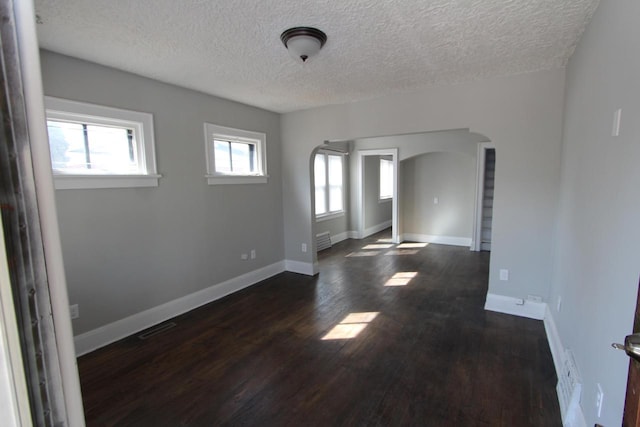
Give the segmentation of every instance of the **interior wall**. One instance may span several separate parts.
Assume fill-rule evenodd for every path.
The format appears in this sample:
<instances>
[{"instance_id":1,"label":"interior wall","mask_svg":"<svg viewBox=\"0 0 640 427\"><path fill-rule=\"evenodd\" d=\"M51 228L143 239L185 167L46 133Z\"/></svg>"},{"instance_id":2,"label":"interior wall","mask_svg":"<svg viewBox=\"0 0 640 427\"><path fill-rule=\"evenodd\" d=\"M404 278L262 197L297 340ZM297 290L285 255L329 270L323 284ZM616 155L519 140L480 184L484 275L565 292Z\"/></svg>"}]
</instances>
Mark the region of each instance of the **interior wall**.
<instances>
[{"instance_id":1,"label":"interior wall","mask_svg":"<svg viewBox=\"0 0 640 427\"><path fill-rule=\"evenodd\" d=\"M371 229L380 227L387 223L390 223L392 219L392 199L381 201L379 199L380 160L381 156L378 155L364 156L363 163L363 201L364 223L365 236L372 234Z\"/></svg>"},{"instance_id":2,"label":"interior wall","mask_svg":"<svg viewBox=\"0 0 640 427\"><path fill-rule=\"evenodd\" d=\"M285 226L285 258L314 265L314 252L303 253L300 244L312 242L312 223L308 159L314 148L325 140L354 140L360 138L451 129L469 129L487 136L495 145L500 155L500 165L496 177L493 240L490 273L490 293L521 298L533 293L548 298L551 276L553 228L557 205L560 168L560 153L565 69L553 70L507 77L500 77L464 84L434 87L357 102L311 109L282 115L283 169L283 187ZM510 281L498 281L498 269L510 269Z\"/></svg>"},{"instance_id":3,"label":"interior wall","mask_svg":"<svg viewBox=\"0 0 640 427\"><path fill-rule=\"evenodd\" d=\"M588 425L600 424L610 426L621 425L629 358L624 353L611 348L611 342L621 342L632 329L640 269L638 256L640 197L640 120L640 98L638 94L638 77L640 73L640 57L638 53L640 2L625 0L601 2L568 65L560 203L552 296L550 305L563 345L573 350L583 381L582 408ZM604 394L602 414L598 419L595 406L597 384L601 385ZM612 136L614 111L622 107L620 136ZM500 152L500 168L505 160ZM561 297L560 311L557 303Z\"/></svg>"},{"instance_id":4,"label":"interior wall","mask_svg":"<svg viewBox=\"0 0 640 427\"><path fill-rule=\"evenodd\" d=\"M403 234L472 238L475 193L476 167L475 157L459 154L441 152L422 155L405 160L401 163L402 183L402 204L400 210L403 217Z\"/></svg>"},{"instance_id":5,"label":"interior wall","mask_svg":"<svg viewBox=\"0 0 640 427\"><path fill-rule=\"evenodd\" d=\"M80 306L80 318L73 321L75 334L82 333L277 262L283 259L282 189L280 127L278 114L159 82L124 72L45 51L41 53L44 90L46 95L145 112L153 113L158 172L163 175L157 188L56 190L56 198L70 302ZM208 186L206 179L203 122L266 133L267 157L269 180L267 184ZM241 260L239 255L253 249L258 253L255 260Z\"/></svg>"}]
</instances>

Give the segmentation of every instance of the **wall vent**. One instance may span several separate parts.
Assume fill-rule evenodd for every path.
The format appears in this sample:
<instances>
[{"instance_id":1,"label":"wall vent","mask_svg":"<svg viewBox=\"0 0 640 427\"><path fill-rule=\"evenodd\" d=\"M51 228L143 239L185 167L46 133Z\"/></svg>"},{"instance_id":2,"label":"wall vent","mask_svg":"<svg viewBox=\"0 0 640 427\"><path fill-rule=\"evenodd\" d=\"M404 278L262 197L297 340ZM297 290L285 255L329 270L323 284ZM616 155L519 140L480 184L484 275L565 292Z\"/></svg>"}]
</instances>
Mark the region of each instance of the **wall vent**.
<instances>
[{"instance_id":1,"label":"wall vent","mask_svg":"<svg viewBox=\"0 0 640 427\"><path fill-rule=\"evenodd\" d=\"M327 232L320 233L316 235L316 239L317 251L319 252L321 251L332 247L332 245L329 231L325 231Z\"/></svg>"},{"instance_id":2,"label":"wall vent","mask_svg":"<svg viewBox=\"0 0 640 427\"><path fill-rule=\"evenodd\" d=\"M175 327L177 323L171 322L167 322L169 323L164 323L153 327L146 330L138 335L138 339L145 340L151 337L164 332Z\"/></svg>"}]
</instances>

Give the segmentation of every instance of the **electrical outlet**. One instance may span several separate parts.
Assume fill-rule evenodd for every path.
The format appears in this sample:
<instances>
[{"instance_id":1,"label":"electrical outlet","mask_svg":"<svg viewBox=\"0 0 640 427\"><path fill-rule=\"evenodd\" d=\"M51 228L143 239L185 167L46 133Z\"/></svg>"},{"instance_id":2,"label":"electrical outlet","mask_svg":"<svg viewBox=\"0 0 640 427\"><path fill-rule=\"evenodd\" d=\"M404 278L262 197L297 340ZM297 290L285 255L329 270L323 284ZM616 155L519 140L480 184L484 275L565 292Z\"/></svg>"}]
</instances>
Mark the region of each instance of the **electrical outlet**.
<instances>
[{"instance_id":1,"label":"electrical outlet","mask_svg":"<svg viewBox=\"0 0 640 427\"><path fill-rule=\"evenodd\" d=\"M596 402L595 402L597 410L597 415L599 419L601 416L602 407L603 403L604 396L602 388L599 382L597 385Z\"/></svg>"},{"instance_id":2,"label":"electrical outlet","mask_svg":"<svg viewBox=\"0 0 640 427\"><path fill-rule=\"evenodd\" d=\"M302 243L301 246L301 251L304 253L308 252L307 251L307 245L306 243Z\"/></svg>"},{"instance_id":3,"label":"electrical outlet","mask_svg":"<svg viewBox=\"0 0 640 427\"><path fill-rule=\"evenodd\" d=\"M617 137L620 135L621 118L622 110L623 109L617 109L614 113L614 117L612 129L612 136Z\"/></svg>"},{"instance_id":4,"label":"electrical outlet","mask_svg":"<svg viewBox=\"0 0 640 427\"><path fill-rule=\"evenodd\" d=\"M439 203L439 199L440 198L436 197L433 199L433 203L435 204L438 204Z\"/></svg>"},{"instance_id":5,"label":"electrical outlet","mask_svg":"<svg viewBox=\"0 0 640 427\"><path fill-rule=\"evenodd\" d=\"M241 260L246 260L248 259L248 255L246 253L242 253L244 254L241 254Z\"/></svg>"},{"instance_id":6,"label":"electrical outlet","mask_svg":"<svg viewBox=\"0 0 640 427\"><path fill-rule=\"evenodd\" d=\"M542 301L542 297L537 295L536 295L531 294L527 295L527 300L534 302L541 303Z\"/></svg>"},{"instance_id":7,"label":"electrical outlet","mask_svg":"<svg viewBox=\"0 0 640 427\"><path fill-rule=\"evenodd\" d=\"M254 249L253 248L250 252L250 256L252 260L255 259L256 259L256 250Z\"/></svg>"},{"instance_id":8,"label":"electrical outlet","mask_svg":"<svg viewBox=\"0 0 640 427\"><path fill-rule=\"evenodd\" d=\"M79 305L77 304L75 304L70 306L70 315L72 320L75 319L79 318Z\"/></svg>"},{"instance_id":9,"label":"electrical outlet","mask_svg":"<svg viewBox=\"0 0 640 427\"><path fill-rule=\"evenodd\" d=\"M505 269L500 269L499 273L499 277L501 281L508 281L509 279L509 270Z\"/></svg>"}]
</instances>

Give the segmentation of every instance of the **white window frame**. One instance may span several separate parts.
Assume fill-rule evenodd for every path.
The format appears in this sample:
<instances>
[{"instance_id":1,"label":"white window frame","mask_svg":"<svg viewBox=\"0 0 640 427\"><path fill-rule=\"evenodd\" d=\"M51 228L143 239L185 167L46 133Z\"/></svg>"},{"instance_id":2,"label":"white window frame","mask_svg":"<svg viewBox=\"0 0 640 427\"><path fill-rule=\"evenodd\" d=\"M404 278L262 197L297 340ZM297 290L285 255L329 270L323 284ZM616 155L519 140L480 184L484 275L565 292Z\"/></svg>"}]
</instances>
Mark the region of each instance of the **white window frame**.
<instances>
[{"instance_id":1,"label":"white window frame","mask_svg":"<svg viewBox=\"0 0 640 427\"><path fill-rule=\"evenodd\" d=\"M346 202L345 185L345 155L340 153L324 151L317 151L314 157L314 166L315 164L315 156L320 155L325 155L325 176L327 181L325 184L325 205L327 208L327 212L315 215L316 221L320 222L344 216L346 211L345 206ZM341 158L342 168L342 210L329 211L330 188L329 181L329 161L328 156L336 156ZM314 169L314 182L315 180L315 167ZM314 198L315 196L315 187L314 189Z\"/></svg>"},{"instance_id":2,"label":"white window frame","mask_svg":"<svg viewBox=\"0 0 640 427\"><path fill-rule=\"evenodd\" d=\"M207 174L205 176L209 185L228 184L251 184L268 183L266 152L266 133L243 130L208 123L204 123L205 146ZM252 174L245 174L220 172L215 170L215 158L214 139L228 140L232 142L237 142L254 144L256 148L256 160L257 172Z\"/></svg>"},{"instance_id":3,"label":"white window frame","mask_svg":"<svg viewBox=\"0 0 640 427\"><path fill-rule=\"evenodd\" d=\"M378 199L379 203L391 202L393 199L393 169L391 170L391 182L390 186L392 191L391 190L391 195L382 195L382 187L381 183L382 179L382 162L388 162L392 169L393 167L393 161L382 157L379 160L379 178Z\"/></svg>"},{"instance_id":4,"label":"white window frame","mask_svg":"<svg viewBox=\"0 0 640 427\"><path fill-rule=\"evenodd\" d=\"M47 120L53 120L130 128L134 130L138 162L140 174L67 174L53 169L54 184L56 189L85 189L108 188L147 187L157 187L161 175L157 174L152 114L116 108L52 97L45 97L46 116Z\"/></svg>"}]
</instances>

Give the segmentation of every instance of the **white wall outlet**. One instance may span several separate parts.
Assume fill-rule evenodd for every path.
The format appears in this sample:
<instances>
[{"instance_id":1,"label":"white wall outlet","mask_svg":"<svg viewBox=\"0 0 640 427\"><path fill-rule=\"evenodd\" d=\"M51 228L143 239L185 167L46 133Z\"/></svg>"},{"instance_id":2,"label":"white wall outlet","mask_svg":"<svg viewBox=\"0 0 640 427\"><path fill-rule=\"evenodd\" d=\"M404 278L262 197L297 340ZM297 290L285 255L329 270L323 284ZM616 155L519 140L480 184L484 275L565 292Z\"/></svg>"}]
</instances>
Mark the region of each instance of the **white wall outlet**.
<instances>
[{"instance_id":1,"label":"white wall outlet","mask_svg":"<svg viewBox=\"0 0 640 427\"><path fill-rule=\"evenodd\" d=\"M79 305L77 304L75 304L70 306L70 315L72 320L80 317L79 310Z\"/></svg>"},{"instance_id":2,"label":"white wall outlet","mask_svg":"<svg viewBox=\"0 0 640 427\"><path fill-rule=\"evenodd\" d=\"M256 250L254 249L253 248L250 252L250 256L252 260L255 259L256 259Z\"/></svg>"},{"instance_id":3,"label":"white wall outlet","mask_svg":"<svg viewBox=\"0 0 640 427\"><path fill-rule=\"evenodd\" d=\"M601 415L602 408L604 396L602 388L599 382L597 385L596 401L595 403L596 405L598 419L599 417L600 419Z\"/></svg>"},{"instance_id":4,"label":"white wall outlet","mask_svg":"<svg viewBox=\"0 0 640 427\"><path fill-rule=\"evenodd\" d=\"M246 260L248 259L248 255L245 253L244 253L240 255L241 259L242 260Z\"/></svg>"},{"instance_id":5,"label":"white wall outlet","mask_svg":"<svg viewBox=\"0 0 640 427\"><path fill-rule=\"evenodd\" d=\"M439 203L439 199L438 197L434 197L433 202L434 204L438 204Z\"/></svg>"},{"instance_id":6,"label":"white wall outlet","mask_svg":"<svg viewBox=\"0 0 640 427\"><path fill-rule=\"evenodd\" d=\"M527 295L527 300L530 301L540 303L542 302L542 297L537 295L536 295L531 294Z\"/></svg>"},{"instance_id":7,"label":"white wall outlet","mask_svg":"<svg viewBox=\"0 0 640 427\"><path fill-rule=\"evenodd\" d=\"M308 252L307 251L307 245L306 243L302 243L301 246L301 251L304 253Z\"/></svg>"},{"instance_id":8,"label":"white wall outlet","mask_svg":"<svg viewBox=\"0 0 640 427\"><path fill-rule=\"evenodd\" d=\"M516 306L517 305L523 305L525 304L525 300L520 298L519 298L515 299Z\"/></svg>"},{"instance_id":9,"label":"white wall outlet","mask_svg":"<svg viewBox=\"0 0 640 427\"><path fill-rule=\"evenodd\" d=\"M501 281L508 281L509 279L509 270L505 269L500 269L499 273L499 277Z\"/></svg>"},{"instance_id":10,"label":"white wall outlet","mask_svg":"<svg viewBox=\"0 0 640 427\"><path fill-rule=\"evenodd\" d=\"M558 297L557 304L557 312L560 312L561 311L562 303L562 297Z\"/></svg>"},{"instance_id":11,"label":"white wall outlet","mask_svg":"<svg viewBox=\"0 0 640 427\"><path fill-rule=\"evenodd\" d=\"M614 116L612 130L612 136L617 137L620 135L621 118L622 110L623 109L618 109L614 112Z\"/></svg>"}]
</instances>

